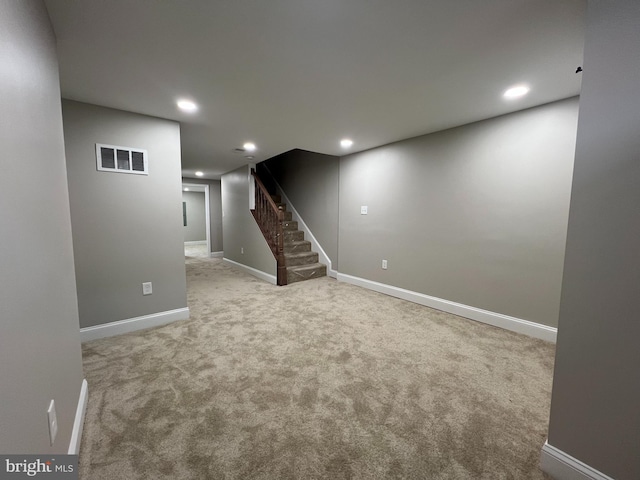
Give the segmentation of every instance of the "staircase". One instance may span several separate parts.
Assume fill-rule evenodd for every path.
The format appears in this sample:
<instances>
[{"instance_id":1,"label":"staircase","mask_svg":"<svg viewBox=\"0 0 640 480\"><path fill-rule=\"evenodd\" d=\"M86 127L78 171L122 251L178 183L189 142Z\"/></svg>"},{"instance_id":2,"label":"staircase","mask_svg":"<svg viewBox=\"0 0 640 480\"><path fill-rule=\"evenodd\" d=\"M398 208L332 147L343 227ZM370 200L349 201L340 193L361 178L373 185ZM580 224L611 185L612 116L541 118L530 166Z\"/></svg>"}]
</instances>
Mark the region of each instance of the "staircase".
<instances>
[{"instance_id":1,"label":"staircase","mask_svg":"<svg viewBox=\"0 0 640 480\"><path fill-rule=\"evenodd\" d=\"M284 215L283 227L284 239L284 255L285 259L287 283L289 284L318 277L326 276L326 265L322 264L318 262L318 253L311 251L311 243L304 239L304 232L298 229L298 222L292 220L292 212L286 211L286 204L282 203L280 195L270 195Z\"/></svg>"},{"instance_id":2,"label":"staircase","mask_svg":"<svg viewBox=\"0 0 640 480\"><path fill-rule=\"evenodd\" d=\"M255 191L255 208L251 209L252 214L273 254L277 263L277 285L283 285L319 277L326 275L326 265L318 263L318 254L311 251L311 242L304 240L304 232L299 230L297 221L292 221L292 212L286 211L286 205L282 203L280 196L270 194L254 170L252 168L251 173L254 179Z\"/></svg>"}]
</instances>

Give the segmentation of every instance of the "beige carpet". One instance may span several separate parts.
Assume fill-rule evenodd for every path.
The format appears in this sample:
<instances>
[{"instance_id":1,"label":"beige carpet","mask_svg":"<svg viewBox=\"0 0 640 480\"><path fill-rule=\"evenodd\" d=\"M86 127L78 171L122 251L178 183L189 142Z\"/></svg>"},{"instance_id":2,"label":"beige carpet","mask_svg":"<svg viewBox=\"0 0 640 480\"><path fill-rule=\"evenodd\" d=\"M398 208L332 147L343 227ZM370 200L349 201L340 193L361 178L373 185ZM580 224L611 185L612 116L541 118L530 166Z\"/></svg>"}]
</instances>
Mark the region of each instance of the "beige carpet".
<instances>
[{"instance_id":1,"label":"beige carpet","mask_svg":"<svg viewBox=\"0 0 640 480\"><path fill-rule=\"evenodd\" d=\"M84 344L84 365L90 396L80 457L80 478L88 479L543 479L537 463L546 435L554 353L553 345L325 278L277 288L224 265L218 259L187 258L190 320L162 327Z\"/></svg>"},{"instance_id":2,"label":"beige carpet","mask_svg":"<svg viewBox=\"0 0 640 480\"><path fill-rule=\"evenodd\" d=\"M184 247L185 253L185 257L206 258L210 257L208 250L207 244L199 245L185 245Z\"/></svg>"}]
</instances>

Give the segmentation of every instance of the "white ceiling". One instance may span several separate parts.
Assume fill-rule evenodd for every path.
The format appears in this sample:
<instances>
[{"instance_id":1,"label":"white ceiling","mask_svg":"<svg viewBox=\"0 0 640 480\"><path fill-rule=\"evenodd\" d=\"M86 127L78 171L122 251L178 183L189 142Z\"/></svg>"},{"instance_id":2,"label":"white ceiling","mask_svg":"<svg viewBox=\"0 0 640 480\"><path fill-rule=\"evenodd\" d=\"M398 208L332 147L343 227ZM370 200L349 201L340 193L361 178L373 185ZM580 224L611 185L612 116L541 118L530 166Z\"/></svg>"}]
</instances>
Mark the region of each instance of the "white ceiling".
<instances>
[{"instance_id":1,"label":"white ceiling","mask_svg":"<svg viewBox=\"0 0 640 480\"><path fill-rule=\"evenodd\" d=\"M183 175L190 176L198 169L211 179L251 161L231 150L250 140L257 144L254 163L295 148L336 155L344 154L338 141L346 136L354 140L353 152L580 94L580 75L574 72L582 61L586 0L137 0L46 0L58 41L62 96L71 99L176 120L181 123ZM506 88L521 81L531 85L531 93L522 100L506 101L500 96ZM201 108L191 115L178 111L174 102L181 97L193 99Z\"/></svg>"}]
</instances>

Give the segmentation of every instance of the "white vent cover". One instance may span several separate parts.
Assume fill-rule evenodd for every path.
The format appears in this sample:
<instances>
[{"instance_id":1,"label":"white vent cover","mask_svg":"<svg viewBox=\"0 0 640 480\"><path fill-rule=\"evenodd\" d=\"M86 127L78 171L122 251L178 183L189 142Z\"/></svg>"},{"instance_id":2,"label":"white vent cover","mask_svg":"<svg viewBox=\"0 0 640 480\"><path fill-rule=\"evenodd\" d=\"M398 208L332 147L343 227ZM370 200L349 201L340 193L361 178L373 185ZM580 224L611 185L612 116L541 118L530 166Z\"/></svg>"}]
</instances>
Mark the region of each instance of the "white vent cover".
<instances>
[{"instance_id":1,"label":"white vent cover","mask_svg":"<svg viewBox=\"0 0 640 480\"><path fill-rule=\"evenodd\" d=\"M97 170L102 171L133 174L148 175L148 158L147 151L142 149L101 144L96 144L96 150Z\"/></svg>"}]
</instances>

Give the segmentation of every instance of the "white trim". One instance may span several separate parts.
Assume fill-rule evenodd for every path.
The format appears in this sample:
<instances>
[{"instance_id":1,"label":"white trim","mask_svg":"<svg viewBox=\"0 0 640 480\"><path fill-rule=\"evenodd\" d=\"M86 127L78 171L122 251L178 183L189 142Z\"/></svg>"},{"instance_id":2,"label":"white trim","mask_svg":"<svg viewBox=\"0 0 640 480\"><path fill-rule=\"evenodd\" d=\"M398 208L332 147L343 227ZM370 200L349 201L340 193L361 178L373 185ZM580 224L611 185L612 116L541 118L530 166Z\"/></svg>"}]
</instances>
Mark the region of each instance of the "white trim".
<instances>
[{"instance_id":1,"label":"white trim","mask_svg":"<svg viewBox=\"0 0 640 480\"><path fill-rule=\"evenodd\" d=\"M83 379L74 421L70 443L68 451L68 455L78 455L80 448L83 431L83 427L86 411L88 400L88 384L86 379Z\"/></svg>"},{"instance_id":2,"label":"white trim","mask_svg":"<svg viewBox=\"0 0 640 480\"><path fill-rule=\"evenodd\" d=\"M205 217L206 239L207 251L210 252L211 250L211 233L210 210L210 189L209 185L205 185Z\"/></svg>"},{"instance_id":3,"label":"white trim","mask_svg":"<svg viewBox=\"0 0 640 480\"><path fill-rule=\"evenodd\" d=\"M81 341L85 342L101 338L109 337L139 330L158 326L189 318L189 307L182 308L151 314L89 327L80 328Z\"/></svg>"},{"instance_id":4,"label":"white trim","mask_svg":"<svg viewBox=\"0 0 640 480\"><path fill-rule=\"evenodd\" d=\"M255 210L255 182L251 173L252 171L256 169L256 163L250 163L246 166L248 167L248 172L247 170L248 175L249 197L249 210Z\"/></svg>"},{"instance_id":5,"label":"white trim","mask_svg":"<svg viewBox=\"0 0 640 480\"><path fill-rule=\"evenodd\" d=\"M224 256L224 252L223 251L220 251L216 252L210 252L210 256L213 258L221 258Z\"/></svg>"},{"instance_id":6,"label":"white trim","mask_svg":"<svg viewBox=\"0 0 640 480\"><path fill-rule=\"evenodd\" d=\"M546 441L542 448L540 466L543 471L557 480L613 480L612 478L604 474L575 458L567 454L563 451L551 445Z\"/></svg>"},{"instance_id":7,"label":"white trim","mask_svg":"<svg viewBox=\"0 0 640 480\"><path fill-rule=\"evenodd\" d=\"M199 188L204 187L205 199L205 221L206 239L203 243L207 245L207 251L211 252L211 242L210 209L210 186L207 184L182 182L183 189L186 185L186 187L195 187ZM201 243L192 243L195 244L203 244ZM185 245L189 244L185 241Z\"/></svg>"},{"instance_id":8,"label":"white trim","mask_svg":"<svg viewBox=\"0 0 640 480\"><path fill-rule=\"evenodd\" d=\"M303 231L305 235L305 238L311 242L312 250L318 253L319 257L319 262L327 265L327 275L333 278L337 278L338 272L332 268L332 262L309 228L303 220L287 196L266 165L264 167L269 173L276 186L279 195L280 195L287 207L292 213L293 220L298 222L299 229Z\"/></svg>"},{"instance_id":9,"label":"white trim","mask_svg":"<svg viewBox=\"0 0 640 480\"><path fill-rule=\"evenodd\" d=\"M355 285L443 311L484 323L551 342L556 342L557 328L551 327L533 322L473 307L420 293L337 272L337 280Z\"/></svg>"},{"instance_id":10,"label":"white trim","mask_svg":"<svg viewBox=\"0 0 640 480\"><path fill-rule=\"evenodd\" d=\"M200 240L202 241L185 241L184 244L185 246L202 245L206 245L208 241L204 240Z\"/></svg>"},{"instance_id":11,"label":"white trim","mask_svg":"<svg viewBox=\"0 0 640 480\"><path fill-rule=\"evenodd\" d=\"M277 279L275 275L272 275L248 266L234 261L227 258L223 258L223 264L238 268L249 274L254 276L274 285L278 284L277 283Z\"/></svg>"}]
</instances>

